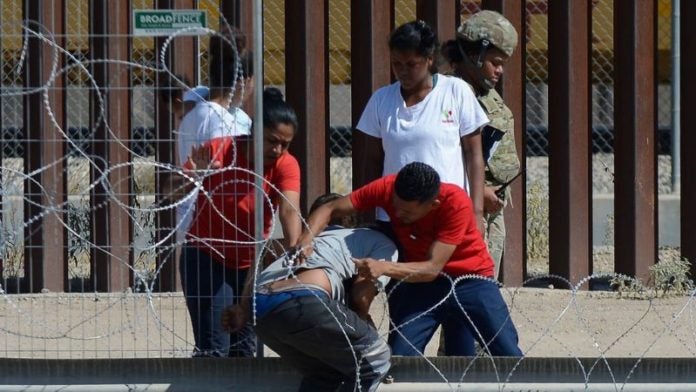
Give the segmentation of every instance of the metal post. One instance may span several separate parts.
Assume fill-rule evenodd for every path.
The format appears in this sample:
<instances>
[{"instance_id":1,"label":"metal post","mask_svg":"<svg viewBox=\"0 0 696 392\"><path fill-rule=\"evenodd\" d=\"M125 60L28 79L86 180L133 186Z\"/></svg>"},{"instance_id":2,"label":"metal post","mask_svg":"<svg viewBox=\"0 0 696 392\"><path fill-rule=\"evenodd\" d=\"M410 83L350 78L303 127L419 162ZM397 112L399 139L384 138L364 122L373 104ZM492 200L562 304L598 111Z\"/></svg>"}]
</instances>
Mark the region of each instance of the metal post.
<instances>
[{"instance_id":1,"label":"metal post","mask_svg":"<svg viewBox=\"0 0 696 392\"><path fill-rule=\"evenodd\" d=\"M591 240L592 220L591 193L591 114L590 45L591 7L585 2L559 0L548 4L549 30L555 32L549 36L549 129L553 130L549 135L550 152L549 157L549 211L554 211L549 220L549 274L565 277L574 283L591 274Z\"/></svg>"},{"instance_id":2,"label":"metal post","mask_svg":"<svg viewBox=\"0 0 696 392\"><path fill-rule=\"evenodd\" d=\"M258 83L254 83L254 95L255 107L253 123L253 136L254 170L256 174L255 182L256 186L255 197L255 239L263 238L264 206L264 195L262 190L263 180L262 182L264 164L263 159L263 79L263 0L254 0L253 20L254 74ZM258 260L262 250L261 242L256 244L256 259ZM259 343L257 349L257 357L263 357L263 345ZM259 265L254 265L254 270L248 273L255 273ZM254 299L252 296L252 310L254 305ZM253 283L255 284L256 278L254 276Z\"/></svg>"},{"instance_id":3,"label":"metal post","mask_svg":"<svg viewBox=\"0 0 696 392\"><path fill-rule=\"evenodd\" d=\"M671 145L672 153L672 192L676 194L680 192L681 180L681 158L680 154L681 134L681 121L680 104L681 98L680 82L681 78L680 55L680 0L673 0L672 5L672 100L671 104L672 126L672 141Z\"/></svg>"}]
</instances>

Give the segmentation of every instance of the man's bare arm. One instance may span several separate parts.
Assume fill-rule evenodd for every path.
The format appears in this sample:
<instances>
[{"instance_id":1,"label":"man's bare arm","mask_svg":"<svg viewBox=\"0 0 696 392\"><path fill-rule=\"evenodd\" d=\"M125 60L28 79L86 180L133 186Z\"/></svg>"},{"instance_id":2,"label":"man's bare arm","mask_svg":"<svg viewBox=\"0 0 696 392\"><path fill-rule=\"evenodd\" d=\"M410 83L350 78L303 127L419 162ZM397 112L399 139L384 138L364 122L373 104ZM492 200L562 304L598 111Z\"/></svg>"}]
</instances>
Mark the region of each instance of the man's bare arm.
<instances>
[{"instance_id":1,"label":"man's bare arm","mask_svg":"<svg viewBox=\"0 0 696 392\"><path fill-rule=\"evenodd\" d=\"M408 282L430 282L437 278L456 248L456 245L446 244L436 240L431 247L430 252L430 256L428 260L413 262L396 263L388 261L379 261L371 258L359 259L354 260L360 276L373 280L383 275L389 276L391 278L401 280Z\"/></svg>"}]
</instances>

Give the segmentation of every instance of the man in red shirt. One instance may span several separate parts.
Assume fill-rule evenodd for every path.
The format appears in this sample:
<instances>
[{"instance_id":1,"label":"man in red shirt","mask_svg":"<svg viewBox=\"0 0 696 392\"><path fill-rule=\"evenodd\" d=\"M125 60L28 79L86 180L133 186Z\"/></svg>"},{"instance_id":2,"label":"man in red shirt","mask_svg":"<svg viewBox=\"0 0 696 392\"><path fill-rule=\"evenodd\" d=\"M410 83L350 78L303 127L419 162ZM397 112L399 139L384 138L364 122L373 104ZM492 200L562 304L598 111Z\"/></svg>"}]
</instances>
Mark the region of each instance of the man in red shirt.
<instances>
[{"instance_id":1,"label":"man in red shirt","mask_svg":"<svg viewBox=\"0 0 696 392\"><path fill-rule=\"evenodd\" d=\"M389 341L393 355L422 355L438 326L442 324L446 342L446 355L475 356L475 339L490 355L505 356L523 356L518 344L518 336L506 305L494 280L493 262L477 227L471 201L465 191L453 184L441 183L436 171L425 163L413 162L401 169L397 175L389 175L372 182L344 197L319 208L309 216L309 230L304 232L297 243L305 254L311 253L312 233L319 233L331 219L355 212L382 207L389 215L394 232L404 251L405 262L393 263L366 258L355 261L360 275L373 279L385 275L400 281L393 284L389 292L389 310L395 329L390 332Z\"/></svg>"}]
</instances>

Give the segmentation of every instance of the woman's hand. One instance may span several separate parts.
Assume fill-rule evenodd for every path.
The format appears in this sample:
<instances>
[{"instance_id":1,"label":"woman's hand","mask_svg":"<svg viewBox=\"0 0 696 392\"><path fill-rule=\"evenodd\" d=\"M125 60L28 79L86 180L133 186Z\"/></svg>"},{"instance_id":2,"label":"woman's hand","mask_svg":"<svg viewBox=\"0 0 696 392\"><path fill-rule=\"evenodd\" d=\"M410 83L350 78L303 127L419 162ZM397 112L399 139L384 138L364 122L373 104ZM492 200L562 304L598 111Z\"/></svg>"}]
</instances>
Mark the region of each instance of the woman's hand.
<instances>
[{"instance_id":1,"label":"woman's hand","mask_svg":"<svg viewBox=\"0 0 696 392\"><path fill-rule=\"evenodd\" d=\"M217 160L211 162L211 155L210 146L204 144L200 145L196 145L192 146L191 151L186 162L185 166L187 169L195 171L195 170L218 169L222 167L222 163Z\"/></svg>"}]
</instances>

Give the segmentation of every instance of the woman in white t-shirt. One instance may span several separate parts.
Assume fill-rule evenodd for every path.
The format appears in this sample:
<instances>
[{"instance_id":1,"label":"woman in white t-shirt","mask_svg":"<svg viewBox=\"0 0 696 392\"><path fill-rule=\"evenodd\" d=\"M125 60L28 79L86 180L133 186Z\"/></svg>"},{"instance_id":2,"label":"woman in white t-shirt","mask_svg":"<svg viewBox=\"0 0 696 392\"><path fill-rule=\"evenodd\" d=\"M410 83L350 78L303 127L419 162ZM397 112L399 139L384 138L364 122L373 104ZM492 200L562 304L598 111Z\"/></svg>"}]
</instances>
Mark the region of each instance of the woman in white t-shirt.
<instances>
[{"instance_id":1,"label":"woman in white t-shirt","mask_svg":"<svg viewBox=\"0 0 696 392\"><path fill-rule=\"evenodd\" d=\"M367 182L384 175L395 173L410 162L419 161L427 164L436 169L442 181L456 184L467 190L472 200L480 229L482 229L483 209L484 166L479 129L489 121L469 85L457 78L435 73L436 51L439 45L435 31L423 21L414 21L399 26L391 35L389 41L391 67L397 82L379 89L372 95L357 125L357 129L366 135L366 150L370 156L364 161L362 177ZM378 221L388 220L383 211L378 211Z\"/></svg>"}]
</instances>

